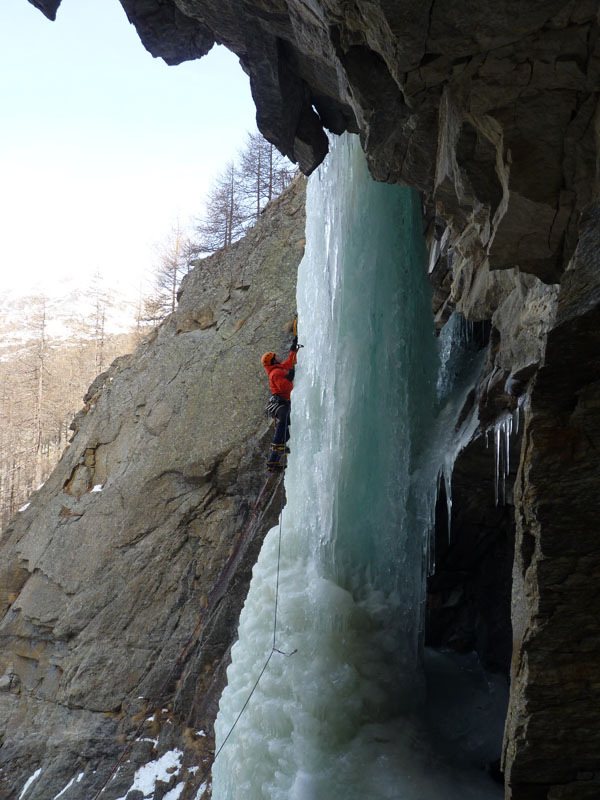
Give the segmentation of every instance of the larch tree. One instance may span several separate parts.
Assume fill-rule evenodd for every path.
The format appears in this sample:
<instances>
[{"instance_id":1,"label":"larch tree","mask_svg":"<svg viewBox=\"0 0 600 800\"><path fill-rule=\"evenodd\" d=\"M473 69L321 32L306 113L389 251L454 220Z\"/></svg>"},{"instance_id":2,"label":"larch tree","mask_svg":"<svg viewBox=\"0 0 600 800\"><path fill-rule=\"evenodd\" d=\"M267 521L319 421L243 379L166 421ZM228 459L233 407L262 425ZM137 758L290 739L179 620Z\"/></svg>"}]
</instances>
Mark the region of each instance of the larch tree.
<instances>
[{"instance_id":1,"label":"larch tree","mask_svg":"<svg viewBox=\"0 0 600 800\"><path fill-rule=\"evenodd\" d=\"M31 318L33 338L31 349L33 360L33 422L35 465L35 483L37 487L42 483L43 461L43 423L46 380L48 372L48 364L50 353L50 346L48 334L48 301L45 295L41 295L35 299L35 304Z\"/></svg>"},{"instance_id":2,"label":"larch tree","mask_svg":"<svg viewBox=\"0 0 600 800\"><path fill-rule=\"evenodd\" d=\"M291 162L279 153L278 149L257 132L248 132L245 146L240 155L240 162L241 192L247 211L247 219L256 220L268 202L280 194L290 182L294 174L295 170Z\"/></svg>"},{"instance_id":3,"label":"larch tree","mask_svg":"<svg viewBox=\"0 0 600 800\"><path fill-rule=\"evenodd\" d=\"M103 367L117 357L131 351L137 342L135 333L112 334L107 327L102 329L102 306L97 307L101 316L96 320L96 305L87 293L86 319L66 318L60 303L54 303L44 296L28 297L23 307L25 311L16 325L0 318L0 325L7 335L0 342L0 480L0 523L4 526L32 492L45 480L58 460L70 434L69 427L87 388L98 373L99 348L96 336L101 336L101 358ZM111 297L106 297L107 306L112 305Z\"/></svg>"},{"instance_id":4,"label":"larch tree","mask_svg":"<svg viewBox=\"0 0 600 800\"><path fill-rule=\"evenodd\" d=\"M110 297L105 285L104 278L98 269L94 274L91 280L90 287L87 293L92 305L91 321L92 325L92 333L95 344L95 364L98 374L104 370L106 362L105 354L106 322L107 312L110 305Z\"/></svg>"},{"instance_id":5,"label":"larch tree","mask_svg":"<svg viewBox=\"0 0 600 800\"><path fill-rule=\"evenodd\" d=\"M183 228L178 220L165 239L156 246L157 260L154 275L154 284L152 293L144 302L143 320L157 322L175 310L178 290L182 279L192 266L192 262L199 252L198 246L192 238Z\"/></svg>"},{"instance_id":6,"label":"larch tree","mask_svg":"<svg viewBox=\"0 0 600 800\"><path fill-rule=\"evenodd\" d=\"M248 133L245 145L239 155L237 164L233 161L229 162L212 185L207 197L204 216L197 221L198 249L204 253L211 253L228 246L239 238L256 222L267 203L280 194L290 182L295 172L294 165L257 131Z\"/></svg>"},{"instance_id":7,"label":"larch tree","mask_svg":"<svg viewBox=\"0 0 600 800\"><path fill-rule=\"evenodd\" d=\"M216 179L208 194L205 215L197 221L196 230L198 237L197 244L199 252L210 253L230 245L243 235L247 227L247 215L244 210L243 199L241 188L240 176L234 162L230 161Z\"/></svg>"}]
</instances>

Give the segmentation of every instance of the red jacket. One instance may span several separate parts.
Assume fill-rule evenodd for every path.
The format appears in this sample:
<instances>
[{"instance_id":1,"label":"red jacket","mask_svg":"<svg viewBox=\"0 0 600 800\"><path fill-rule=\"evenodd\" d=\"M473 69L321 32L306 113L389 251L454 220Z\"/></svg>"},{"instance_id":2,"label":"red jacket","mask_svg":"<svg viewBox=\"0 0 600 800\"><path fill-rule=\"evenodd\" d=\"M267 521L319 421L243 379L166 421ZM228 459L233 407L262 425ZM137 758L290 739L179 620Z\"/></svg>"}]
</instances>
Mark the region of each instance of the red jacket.
<instances>
[{"instance_id":1,"label":"red jacket","mask_svg":"<svg viewBox=\"0 0 600 800\"><path fill-rule=\"evenodd\" d=\"M293 388L293 383L286 378L286 374L296 363L296 352L292 350L287 359L283 362L274 364L269 366L265 366L265 370L268 376L271 394L277 394L289 401L291 392Z\"/></svg>"}]
</instances>

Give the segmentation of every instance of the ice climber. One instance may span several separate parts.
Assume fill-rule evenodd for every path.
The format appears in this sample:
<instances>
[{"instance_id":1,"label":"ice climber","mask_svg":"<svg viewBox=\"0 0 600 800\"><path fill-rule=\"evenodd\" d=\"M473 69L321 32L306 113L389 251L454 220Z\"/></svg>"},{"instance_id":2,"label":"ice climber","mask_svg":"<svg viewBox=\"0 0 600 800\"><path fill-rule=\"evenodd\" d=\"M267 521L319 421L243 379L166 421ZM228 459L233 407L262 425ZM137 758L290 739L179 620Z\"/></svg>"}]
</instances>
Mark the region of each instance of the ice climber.
<instances>
[{"instance_id":1,"label":"ice climber","mask_svg":"<svg viewBox=\"0 0 600 800\"><path fill-rule=\"evenodd\" d=\"M293 386L298 347L297 336L294 336L289 355L285 361L280 362L274 352L268 352L263 355L261 361L269 380L271 396L266 408L267 412L276 422L275 432L271 444L271 451L267 464L267 470L272 471L278 471L283 469L285 465L285 459L281 463L281 457L290 452L286 444L289 437L291 401L290 396Z\"/></svg>"}]
</instances>

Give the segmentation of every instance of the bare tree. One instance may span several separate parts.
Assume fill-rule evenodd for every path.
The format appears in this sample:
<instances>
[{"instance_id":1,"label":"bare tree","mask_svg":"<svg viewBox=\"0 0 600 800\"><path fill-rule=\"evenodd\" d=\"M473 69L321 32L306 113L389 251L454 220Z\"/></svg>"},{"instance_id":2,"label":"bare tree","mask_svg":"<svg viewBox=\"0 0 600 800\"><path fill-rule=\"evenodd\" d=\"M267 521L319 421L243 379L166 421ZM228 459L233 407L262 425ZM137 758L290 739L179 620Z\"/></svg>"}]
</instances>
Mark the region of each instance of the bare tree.
<instances>
[{"instance_id":1,"label":"bare tree","mask_svg":"<svg viewBox=\"0 0 600 800\"><path fill-rule=\"evenodd\" d=\"M34 299L35 304L30 318L31 328L34 337L32 343L30 351L31 357L31 372L33 380L32 392L33 398L33 435L35 459L35 472L34 479L37 486L42 482L43 442L43 421L45 397L45 389L50 351L50 347L48 335L48 301L46 295L40 295Z\"/></svg>"},{"instance_id":2,"label":"bare tree","mask_svg":"<svg viewBox=\"0 0 600 800\"><path fill-rule=\"evenodd\" d=\"M204 216L197 221L196 230L198 237L197 245L199 252L213 252L229 245L242 236L248 226L247 217L244 211L240 186L240 177L233 161L230 161L216 180L209 192Z\"/></svg>"},{"instance_id":3,"label":"bare tree","mask_svg":"<svg viewBox=\"0 0 600 800\"><path fill-rule=\"evenodd\" d=\"M144 300L143 320L157 322L176 309L177 293L182 279L192 266L192 262L199 253L198 246L191 237L183 228L178 219L165 239L156 246L157 260L154 277L154 286L152 294Z\"/></svg>"},{"instance_id":4,"label":"bare tree","mask_svg":"<svg viewBox=\"0 0 600 800\"><path fill-rule=\"evenodd\" d=\"M257 220L267 203L282 192L292 179L294 172L294 167L279 151L258 132L248 132L246 142L240 156L241 193L248 210L248 215Z\"/></svg>"},{"instance_id":5,"label":"bare tree","mask_svg":"<svg viewBox=\"0 0 600 800\"><path fill-rule=\"evenodd\" d=\"M267 203L280 194L293 178L294 166L256 130L247 134L246 143L239 156L237 165L231 160L215 181L208 194L205 215L197 221L198 247L201 252L210 253L227 246L238 239L259 217Z\"/></svg>"},{"instance_id":6,"label":"bare tree","mask_svg":"<svg viewBox=\"0 0 600 800\"><path fill-rule=\"evenodd\" d=\"M71 420L80 407L83 394L98 372L99 357L94 306L84 325L74 318L66 320L62 309L42 295L25 299L24 306L27 310L25 323L22 316L17 324L0 320L5 337L0 340L0 450L0 523L4 526L32 492L45 480L58 460L65 445ZM111 334L107 327L103 328L100 316L98 333L102 335L102 359L104 364L131 350L135 344L135 335Z\"/></svg>"},{"instance_id":7,"label":"bare tree","mask_svg":"<svg viewBox=\"0 0 600 800\"><path fill-rule=\"evenodd\" d=\"M105 364L105 353L106 317L110 302L109 294L105 287L103 275L97 269L92 278L89 290L87 294L92 303L92 321L93 335L96 347L96 352L95 365L98 372L103 372Z\"/></svg>"}]
</instances>

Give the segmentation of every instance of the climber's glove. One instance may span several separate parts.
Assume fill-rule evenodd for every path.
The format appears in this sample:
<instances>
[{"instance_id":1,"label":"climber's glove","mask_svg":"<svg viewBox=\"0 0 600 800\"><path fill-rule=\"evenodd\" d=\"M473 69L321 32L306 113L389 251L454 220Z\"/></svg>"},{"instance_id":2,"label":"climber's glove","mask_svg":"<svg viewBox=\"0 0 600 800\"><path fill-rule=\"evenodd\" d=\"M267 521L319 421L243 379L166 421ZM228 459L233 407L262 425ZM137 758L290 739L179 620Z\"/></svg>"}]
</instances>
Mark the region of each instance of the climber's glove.
<instances>
[{"instance_id":1,"label":"climber's glove","mask_svg":"<svg viewBox=\"0 0 600 800\"><path fill-rule=\"evenodd\" d=\"M298 345L298 338L299 337L295 336L292 342L290 350L294 352L297 352L299 348Z\"/></svg>"}]
</instances>

